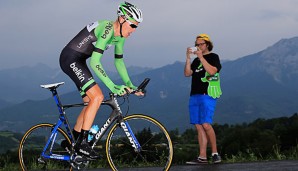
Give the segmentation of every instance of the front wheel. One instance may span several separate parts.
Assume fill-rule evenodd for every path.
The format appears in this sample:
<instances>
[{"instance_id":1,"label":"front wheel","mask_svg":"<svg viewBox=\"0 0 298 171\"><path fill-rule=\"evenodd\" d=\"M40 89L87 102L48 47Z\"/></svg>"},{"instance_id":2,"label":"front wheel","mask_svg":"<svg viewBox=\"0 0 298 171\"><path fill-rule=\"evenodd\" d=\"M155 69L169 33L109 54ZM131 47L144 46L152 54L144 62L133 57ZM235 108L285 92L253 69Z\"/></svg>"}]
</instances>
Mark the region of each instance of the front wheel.
<instances>
[{"instance_id":1,"label":"front wheel","mask_svg":"<svg viewBox=\"0 0 298 171\"><path fill-rule=\"evenodd\" d=\"M112 127L108 135L106 143L106 152L108 161L111 167L114 171L122 168L145 167L154 167L158 170L163 170L167 171L170 167L172 162L173 154L173 149L172 142L168 133L164 126L156 120L148 116L140 114L126 116L123 120L128 123L134 135L138 141L141 147L141 151L136 151L132 146L131 141L132 141L131 137L127 132L123 130L121 126L117 123Z\"/></svg>"},{"instance_id":2,"label":"front wheel","mask_svg":"<svg viewBox=\"0 0 298 171\"><path fill-rule=\"evenodd\" d=\"M42 124L38 124L30 128L24 135L20 143L19 148L19 157L20 165L23 171L36 170L72 170L71 166L70 166L69 162L63 160L51 159L46 159L41 156L43 150L47 142L51 135L52 130L55 126L52 124L44 123ZM66 133L60 128L58 128L57 133L52 135L55 137L55 141L50 143L49 147L46 149L45 153L51 155L49 154L56 155L66 155L68 154L66 150L62 148L60 144L62 140L67 140L70 145L72 143Z\"/></svg>"}]
</instances>

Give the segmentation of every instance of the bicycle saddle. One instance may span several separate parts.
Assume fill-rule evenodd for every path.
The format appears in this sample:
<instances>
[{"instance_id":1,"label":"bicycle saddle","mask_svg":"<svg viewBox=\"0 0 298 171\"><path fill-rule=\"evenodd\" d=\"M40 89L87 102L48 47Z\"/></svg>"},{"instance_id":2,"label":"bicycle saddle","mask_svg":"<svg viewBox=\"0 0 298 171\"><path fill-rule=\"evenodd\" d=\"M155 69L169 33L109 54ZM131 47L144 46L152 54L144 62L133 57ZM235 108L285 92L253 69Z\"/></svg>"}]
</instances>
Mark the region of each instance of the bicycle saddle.
<instances>
[{"instance_id":1,"label":"bicycle saddle","mask_svg":"<svg viewBox=\"0 0 298 171\"><path fill-rule=\"evenodd\" d=\"M43 88L50 89L55 89L59 87L59 86L64 84L64 82L60 82L58 83L49 84L43 85L39 85Z\"/></svg>"}]
</instances>

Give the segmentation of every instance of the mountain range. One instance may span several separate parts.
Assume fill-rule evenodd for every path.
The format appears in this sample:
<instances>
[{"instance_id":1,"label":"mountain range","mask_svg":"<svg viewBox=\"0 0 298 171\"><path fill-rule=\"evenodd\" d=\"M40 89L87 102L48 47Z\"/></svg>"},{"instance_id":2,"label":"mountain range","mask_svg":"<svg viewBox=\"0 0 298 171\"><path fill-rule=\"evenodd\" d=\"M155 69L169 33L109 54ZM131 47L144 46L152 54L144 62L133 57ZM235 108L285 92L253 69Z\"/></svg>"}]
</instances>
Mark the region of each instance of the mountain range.
<instances>
[{"instance_id":1,"label":"mountain range","mask_svg":"<svg viewBox=\"0 0 298 171\"><path fill-rule=\"evenodd\" d=\"M253 121L258 118L272 118L284 116L290 116L298 111L298 103L295 99L298 95L298 91L296 87L298 86L298 37L287 39L283 39L271 46L257 53L242 57L235 60L222 62L221 78L221 82L223 94L218 101L214 119L216 123L225 124L223 123L234 124ZM81 102L79 95L71 81L58 69L52 69L43 64L32 67L25 67L7 70L0 70L0 76L7 78L6 82L1 85L0 112L0 130L24 131L34 124L40 122L56 122L58 116L56 107L50 93L46 90L38 87L41 84L65 81L67 83L58 90L61 95L61 99L63 103L76 103ZM144 113L152 116L158 119L170 130L177 128L182 131L190 127L188 113L188 100L189 96L191 79L183 76L184 62L177 62L162 67L153 69L149 68L136 67L128 69L134 83L139 83L145 78L151 78L147 91L146 97L141 99L137 97L131 96L129 102L129 113ZM104 122L109 114L108 108L102 106L96 118L96 123ZM67 109L68 117L73 124L79 109ZM108 74L115 80L120 83L116 73L112 72ZM102 88L105 95L109 94L106 87L99 83ZM122 106L122 111L125 113L128 107L125 102Z\"/></svg>"}]
</instances>

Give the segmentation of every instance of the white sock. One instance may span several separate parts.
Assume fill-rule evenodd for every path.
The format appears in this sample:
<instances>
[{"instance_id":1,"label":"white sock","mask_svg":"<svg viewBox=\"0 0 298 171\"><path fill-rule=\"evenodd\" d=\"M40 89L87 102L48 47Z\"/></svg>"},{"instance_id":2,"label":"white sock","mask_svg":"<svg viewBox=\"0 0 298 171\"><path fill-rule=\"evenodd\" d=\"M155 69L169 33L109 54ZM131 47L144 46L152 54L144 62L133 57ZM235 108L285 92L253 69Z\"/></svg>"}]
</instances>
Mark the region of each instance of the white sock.
<instances>
[{"instance_id":1,"label":"white sock","mask_svg":"<svg viewBox=\"0 0 298 171\"><path fill-rule=\"evenodd\" d=\"M197 158L204 159L208 159L205 157L200 157L200 156Z\"/></svg>"},{"instance_id":2,"label":"white sock","mask_svg":"<svg viewBox=\"0 0 298 171\"><path fill-rule=\"evenodd\" d=\"M212 156L217 155L218 155L217 151L216 153L212 153Z\"/></svg>"}]
</instances>

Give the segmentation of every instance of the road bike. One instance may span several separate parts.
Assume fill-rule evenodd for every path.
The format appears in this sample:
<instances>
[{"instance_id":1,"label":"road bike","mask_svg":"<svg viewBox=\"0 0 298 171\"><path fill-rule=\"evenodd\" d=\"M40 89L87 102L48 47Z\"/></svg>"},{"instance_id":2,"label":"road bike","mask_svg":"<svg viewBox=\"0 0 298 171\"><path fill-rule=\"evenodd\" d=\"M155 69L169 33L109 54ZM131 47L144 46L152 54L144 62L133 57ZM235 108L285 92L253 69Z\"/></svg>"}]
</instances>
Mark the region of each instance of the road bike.
<instances>
[{"instance_id":1,"label":"road bike","mask_svg":"<svg viewBox=\"0 0 298 171\"><path fill-rule=\"evenodd\" d=\"M101 153L105 153L107 162L113 171L123 169L121 168L148 167L156 167L156 170L169 170L173 159L173 148L171 139L167 130L160 122L150 116L142 114L135 114L127 115L123 114L119 104L117 98L121 97L128 99L129 95L141 91L145 92L145 89L150 79L146 78L140 85L137 90L130 93L128 92L123 97L112 93L109 94L109 99L103 101L101 105L106 105L110 107L112 111L107 120L93 136L90 142L89 142L93 149L100 151L102 145L98 144L105 144L105 150ZM81 107L89 104L85 103L62 105L57 90L59 86L64 84L64 82L42 85L40 86L51 91L59 112L59 118L56 124L46 123L41 123L33 126L25 133L20 142L18 153L20 164L22 170L75 170L88 169L91 165L105 159L92 160L84 156L81 156L75 153L74 148L75 142L71 127L67 118L65 109L75 107ZM61 147L61 142L65 139L71 149ZM108 136L104 136L106 132Z\"/></svg>"}]
</instances>

